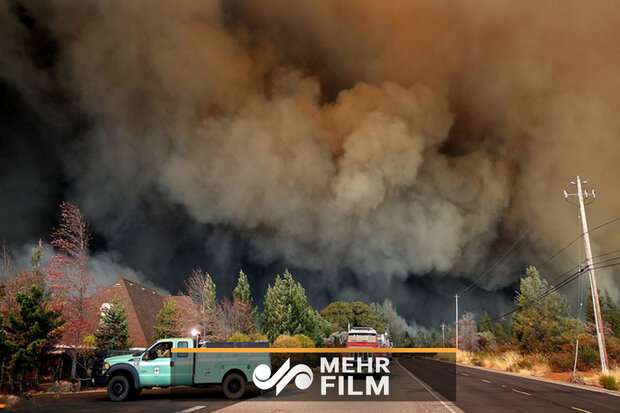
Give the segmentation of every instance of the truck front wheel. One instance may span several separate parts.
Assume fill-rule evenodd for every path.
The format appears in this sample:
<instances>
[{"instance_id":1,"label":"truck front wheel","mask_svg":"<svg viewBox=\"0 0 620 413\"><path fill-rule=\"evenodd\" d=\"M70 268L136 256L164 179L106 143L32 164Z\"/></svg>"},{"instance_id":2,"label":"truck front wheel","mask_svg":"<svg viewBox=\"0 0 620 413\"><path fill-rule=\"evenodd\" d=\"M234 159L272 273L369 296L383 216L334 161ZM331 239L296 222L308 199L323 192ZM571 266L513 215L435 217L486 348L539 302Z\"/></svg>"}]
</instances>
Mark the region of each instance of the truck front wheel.
<instances>
[{"instance_id":1,"label":"truck front wheel","mask_svg":"<svg viewBox=\"0 0 620 413\"><path fill-rule=\"evenodd\" d=\"M119 374L111 378L109 381L107 390L109 399L113 401L125 401L130 397L131 391L129 380L121 374Z\"/></svg>"},{"instance_id":2,"label":"truck front wheel","mask_svg":"<svg viewBox=\"0 0 620 413\"><path fill-rule=\"evenodd\" d=\"M238 399L242 397L245 393L246 383L245 378L241 375L237 373L233 373L225 377L223 384L223 389L225 396L229 399Z\"/></svg>"}]
</instances>

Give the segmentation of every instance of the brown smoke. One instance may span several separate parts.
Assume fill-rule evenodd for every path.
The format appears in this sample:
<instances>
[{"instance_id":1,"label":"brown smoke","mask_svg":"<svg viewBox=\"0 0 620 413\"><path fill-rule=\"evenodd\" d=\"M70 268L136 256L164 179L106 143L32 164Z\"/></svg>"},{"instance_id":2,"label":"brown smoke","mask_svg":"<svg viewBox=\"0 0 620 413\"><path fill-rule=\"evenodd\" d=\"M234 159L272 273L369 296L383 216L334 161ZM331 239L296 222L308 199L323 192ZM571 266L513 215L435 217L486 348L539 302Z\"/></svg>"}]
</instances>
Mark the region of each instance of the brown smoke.
<instances>
[{"instance_id":1,"label":"brown smoke","mask_svg":"<svg viewBox=\"0 0 620 413\"><path fill-rule=\"evenodd\" d=\"M403 276L410 274L464 275L474 279L494 258L493 244L500 239L513 240L532 225L527 261L534 263L576 236L576 210L562 200L562 190L578 171L590 178L600 197L589 209L592 225L618 215L620 171L620 117L615 113L620 104L620 15L617 1L511 2L362 1L358 0L296 2L280 0L209 2L160 0L88 2L54 1L31 11L35 16L52 15L49 26L63 49L57 76L95 123L89 138L89 170L78 178L77 194L91 216L103 220L110 213L106 198L119 192L118 187L107 187L108 178L137 194L155 187L187 209L198 222L228 225L250 241L258 259L266 263L282 258L304 268L329 270L347 268L359 273ZM620 245L618 227L595 234L595 250L602 253ZM504 285L513 279L498 278L489 285Z\"/></svg>"}]
</instances>

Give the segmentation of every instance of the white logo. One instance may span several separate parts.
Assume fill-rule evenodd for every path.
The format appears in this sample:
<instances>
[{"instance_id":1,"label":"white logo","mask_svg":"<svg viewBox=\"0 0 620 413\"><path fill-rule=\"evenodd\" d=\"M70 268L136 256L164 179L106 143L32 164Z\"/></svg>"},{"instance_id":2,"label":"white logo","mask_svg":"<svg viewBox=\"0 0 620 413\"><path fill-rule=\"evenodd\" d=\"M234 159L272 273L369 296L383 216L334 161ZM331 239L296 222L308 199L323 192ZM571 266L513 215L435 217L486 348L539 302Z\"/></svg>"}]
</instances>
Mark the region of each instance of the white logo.
<instances>
[{"instance_id":1,"label":"white logo","mask_svg":"<svg viewBox=\"0 0 620 413\"><path fill-rule=\"evenodd\" d=\"M253 373L253 382L260 390L266 390L271 388L276 384L276 397L292 379L295 378L295 384L299 389L304 390L310 386L313 380L313 372L307 365L301 364L296 365L290 369L290 357L272 377L271 374L271 369L268 365L264 364L257 366Z\"/></svg>"}]
</instances>

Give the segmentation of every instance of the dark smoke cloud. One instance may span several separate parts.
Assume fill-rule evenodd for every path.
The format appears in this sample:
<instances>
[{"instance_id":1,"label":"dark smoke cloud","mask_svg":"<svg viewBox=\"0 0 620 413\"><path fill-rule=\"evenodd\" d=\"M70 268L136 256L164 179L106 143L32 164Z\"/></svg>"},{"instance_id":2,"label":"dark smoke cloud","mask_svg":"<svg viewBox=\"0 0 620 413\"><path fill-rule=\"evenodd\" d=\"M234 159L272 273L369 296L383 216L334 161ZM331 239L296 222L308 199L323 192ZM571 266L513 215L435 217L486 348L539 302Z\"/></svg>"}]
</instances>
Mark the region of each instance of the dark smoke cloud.
<instances>
[{"instance_id":1,"label":"dark smoke cloud","mask_svg":"<svg viewBox=\"0 0 620 413\"><path fill-rule=\"evenodd\" d=\"M0 235L17 245L47 232L58 200L66 197L82 206L98 236L96 248L148 277L155 284L174 292L194 265L212 270L223 292L232 288L238 267L255 270L255 293L262 293L272 274L290 265L306 285L317 307L335 298L379 300L390 294L404 315L430 324L439 321L452 294L476 278L530 226L529 244L485 282L472 301L496 299L499 310L514 290L515 270L536 262L576 236L575 210L563 202L560 189L579 171L595 182L601 199L590 207L590 222L602 222L618 213L618 195L613 190L620 177L620 118L613 112L620 100L618 33L620 15L615 2L515 3L473 2L445 5L430 1L377 3L372 1L298 2L272 0L216 2L174 1L91 2L62 0L31 3L14 1L0 4L0 84L3 126ZM595 236L595 250L605 252L620 244L617 230L604 230ZM602 284L618 296L610 271L602 276Z\"/></svg>"}]
</instances>

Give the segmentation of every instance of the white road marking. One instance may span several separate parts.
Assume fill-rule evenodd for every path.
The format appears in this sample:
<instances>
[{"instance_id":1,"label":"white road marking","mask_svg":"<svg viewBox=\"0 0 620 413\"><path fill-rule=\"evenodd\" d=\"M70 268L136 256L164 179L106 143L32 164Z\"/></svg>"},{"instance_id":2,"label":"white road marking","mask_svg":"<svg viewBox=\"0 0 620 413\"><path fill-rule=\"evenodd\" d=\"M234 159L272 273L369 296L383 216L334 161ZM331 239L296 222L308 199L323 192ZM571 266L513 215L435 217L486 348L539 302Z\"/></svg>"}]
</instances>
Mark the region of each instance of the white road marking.
<instances>
[{"instance_id":1,"label":"white road marking","mask_svg":"<svg viewBox=\"0 0 620 413\"><path fill-rule=\"evenodd\" d=\"M491 384L492 382L488 380L482 379L481 380L481 381L487 383Z\"/></svg>"},{"instance_id":2,"label":"white road marking","mask_svg":"<svg viewBox=\"0 0 620 413\"><path fill-rule=\"evenodd\" d=\"M195 406L193 407L182 410L174 412L176 413L188 413L205 408L207 406Z\"/></svg>"},{"instance_id":3,"label":"white road marking","mask_svg":"<svg viewBox=\"0 0 620 413\"><path fill-rule=\"evenodd\" d=\"M505 385L501 385L502 388L506 388L506 386Z\"/></svg>"},{"instance_id":4,"label":"white road marking","mask_svg":"<svg viewBox=\"0 0 620 413\"><path fill-rule=\"evenodd\" d=\"M465 373L459 373L464 376L469 376L469 374Z\"/></svg>"},{"instance_id":5,"label":"white road marking","mask_svg":"<svg viewBox=\"0 0 620 413\"><path fill-rule=\"evenodd\" d=\"M522 391L516 389L512 389L512 391L522 394L529 396L532 396L532 394Z\"/></svg>"},{"instance_id":6,"label":"white road marking","mask_svg":"<svg viewBox=\"0 0 620 413\"><path fill-rule=\"evenodd\" d=\"M415 380L425 389L438 401L448 410L453 413L456 413L450 406L440 399L439 398L435 393L420 380L407 369L403 366L402 366L398 360L396 360L397 364L399 364L403 370Z\"/></svg>"},{"instance_id":7,"label":"white road marking","mask_svg":"<svg viewBox=\"0 0 620 413\"><path fill-rule=\"evenodd\" d=\"M571 409L572 409L585 413L591 413L590 411L582 409L572 406L571 405Z\"/></svg>"}]
</instances>

